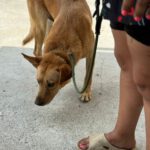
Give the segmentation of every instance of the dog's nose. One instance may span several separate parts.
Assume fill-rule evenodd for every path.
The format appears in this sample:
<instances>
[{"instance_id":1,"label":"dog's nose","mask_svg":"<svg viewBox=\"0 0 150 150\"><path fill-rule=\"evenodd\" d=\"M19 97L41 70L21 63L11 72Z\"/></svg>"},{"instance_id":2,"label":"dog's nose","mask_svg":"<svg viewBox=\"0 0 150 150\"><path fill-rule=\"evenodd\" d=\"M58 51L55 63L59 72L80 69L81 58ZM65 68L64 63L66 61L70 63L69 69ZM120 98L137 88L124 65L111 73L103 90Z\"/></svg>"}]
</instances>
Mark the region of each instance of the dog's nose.
<instances>
[{"instance_id":1,"label":"dog's nose","mask_svg":"<svg viewBox=\"0 0 150 150\"><path fill-rule=\"evenodd\" d=\"M45 105L41 98L39 97L37 97L35 101L35 104L39 106L44 106Z\"/></svg>"}]
</instances>

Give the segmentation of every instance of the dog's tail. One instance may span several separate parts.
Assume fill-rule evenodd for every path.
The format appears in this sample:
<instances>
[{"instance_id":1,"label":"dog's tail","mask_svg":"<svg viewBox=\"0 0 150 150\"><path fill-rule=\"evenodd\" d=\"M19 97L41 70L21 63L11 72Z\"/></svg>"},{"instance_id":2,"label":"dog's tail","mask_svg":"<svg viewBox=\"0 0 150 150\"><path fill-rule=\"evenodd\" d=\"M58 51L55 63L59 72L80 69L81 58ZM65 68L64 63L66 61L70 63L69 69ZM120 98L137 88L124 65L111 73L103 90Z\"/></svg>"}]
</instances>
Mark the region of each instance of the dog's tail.
<instances>
[{"instance_id":1,"label":"dog's tail","mask_svg":"<svg viewBox=\"0 0 150 150\"><path fill-rule=\"evenodd\" d=\"M34 34L35 30L35 26L34 21L32 17L32 15L31 11L32 13L31 8L31 3L33 6L32 2L33 4L33 0L27 0L28 10L29 10L30 24L30 29L28 34L24 39L22 42L22 45L24 45L31 41L34 37L35 33Z\"/></svg>"},{"instance_id":2,"label":"dog's tail","mask_svg":"<svg viewBox=\"0 0 150 150\"><path fill-rule=\"evenodd\" d=\"M24 45L31 41L34 37L34 34L33 27L30 27L30 30L28 34L24 39L22 42L22 45Z\"/></svg>"}]
</instances>

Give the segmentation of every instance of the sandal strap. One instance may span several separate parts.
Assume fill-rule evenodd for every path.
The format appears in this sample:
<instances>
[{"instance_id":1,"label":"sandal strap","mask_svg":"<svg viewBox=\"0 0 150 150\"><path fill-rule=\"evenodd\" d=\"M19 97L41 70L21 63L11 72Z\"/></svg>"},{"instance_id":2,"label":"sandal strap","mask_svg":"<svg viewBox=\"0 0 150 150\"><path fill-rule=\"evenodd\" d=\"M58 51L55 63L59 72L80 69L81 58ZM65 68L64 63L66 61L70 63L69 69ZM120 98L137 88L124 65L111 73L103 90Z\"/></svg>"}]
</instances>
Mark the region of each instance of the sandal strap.
<instances>
[{"instance_id":1,"label":"sandal strap","mask_svg":"<svg viewBox=\"0 0 150 150\"><path fill-rule=\"evenodd\" d=\"M114 146L111 144L109 142L106 138L104 134L100 134L98 135L94 135L89 137L90 145L89 146L89 150L93 150L91 149L97 150L101 150L98 148L102 148L108 150L136 150L136 148L130 149L119 148ZM94 149L94 147L97 147L97 149Z\"/></svg>"}]
</instances>

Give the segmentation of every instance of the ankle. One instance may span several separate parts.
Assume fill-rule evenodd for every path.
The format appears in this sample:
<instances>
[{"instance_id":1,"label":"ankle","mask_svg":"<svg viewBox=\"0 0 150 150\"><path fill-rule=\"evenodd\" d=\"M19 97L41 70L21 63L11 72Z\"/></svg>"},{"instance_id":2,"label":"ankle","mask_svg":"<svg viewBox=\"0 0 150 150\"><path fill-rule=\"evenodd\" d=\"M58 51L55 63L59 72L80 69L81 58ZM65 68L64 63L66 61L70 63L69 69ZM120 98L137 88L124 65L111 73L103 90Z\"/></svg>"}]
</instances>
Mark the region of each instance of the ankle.
<instances>
[{"instance_id":1,"label":"ankle","mask_svg":"<svg viewBox=\"0 0 150 150\"><path fill-rule=\"evenodd\" d=\"M121 134L116 132L117 131L112 131L112 132L105 134L105 136L110 143L111 144L114 146L121 148L125 148L127 149L134 148L136 144L134 135Z\"/></svg>"}]
</instances>

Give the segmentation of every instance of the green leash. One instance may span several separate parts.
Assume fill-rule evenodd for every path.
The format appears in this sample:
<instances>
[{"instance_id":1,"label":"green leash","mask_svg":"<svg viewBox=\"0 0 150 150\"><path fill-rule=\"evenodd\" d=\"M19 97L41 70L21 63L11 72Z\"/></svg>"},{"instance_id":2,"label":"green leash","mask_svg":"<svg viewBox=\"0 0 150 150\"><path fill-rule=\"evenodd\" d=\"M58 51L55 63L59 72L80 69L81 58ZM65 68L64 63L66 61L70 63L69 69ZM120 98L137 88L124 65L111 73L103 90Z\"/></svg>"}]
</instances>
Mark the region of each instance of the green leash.
<instances>
[{"instance_id":1,"label":"green leash","mask_svg":"<svg viewBox=\"0 0 150 150\"><path fill-rule=\"evenodd\" d=\"M87 71L87 79L84 84L82 88L83 89L80 89L78 88L75 76L75 58L73 54L74 53L70 53L69 55L69 58L71 63L72 69L72 75L74 86L77 92L80 94L84 92L86 91L84 90L86 90L92 75L94 65L96 56L96 53L98 42L99 37L100 33L101 26L103 17L102 12L102 10L100 14L99 12L100 0L96 0L95 4L96 8L95 12L94 13L93 17L96 16L96 24L95 31L96 29L95 33L96 35L94 47L92 56L92 60L90 64L89 69Z\"/></svg>"}]
</instances>

